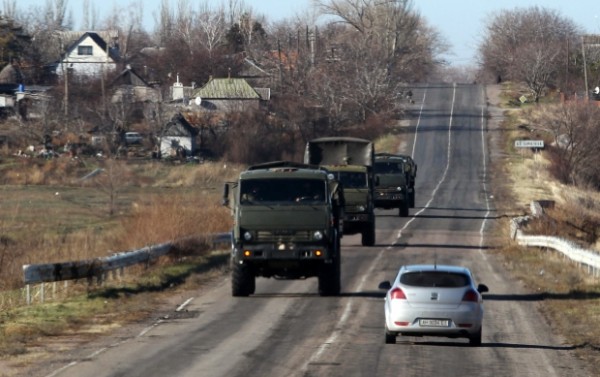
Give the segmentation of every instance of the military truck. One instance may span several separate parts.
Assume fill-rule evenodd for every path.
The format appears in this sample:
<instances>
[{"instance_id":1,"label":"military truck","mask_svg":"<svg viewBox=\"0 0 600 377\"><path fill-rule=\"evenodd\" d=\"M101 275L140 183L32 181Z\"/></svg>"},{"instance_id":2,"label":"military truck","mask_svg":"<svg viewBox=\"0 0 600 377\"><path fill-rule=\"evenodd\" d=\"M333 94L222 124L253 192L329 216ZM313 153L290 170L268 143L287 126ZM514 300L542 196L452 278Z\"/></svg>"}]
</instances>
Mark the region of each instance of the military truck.
<instances>
[{"instance_id":1,"label":"military truck","mask_svg":"<svg viewBox=\"0 0 600 377\"><path fill-rule=\"evenodd\" d=\"M255 293L256 277L283 279L304 279L317 276L319 294L323 296L339 295L341 287L341 268L340 239L342 235L344 198L341 186L327 170L319 167L286 161L277 161L249 167L241 173L237 181L225 183L223 204L231 208L233 217L231 265L232 296L248 296Z\"/></svg>"},{"instance_id":2,"label":"military truck","mask_svg":"<svg viewBox=\"0 0 600 377\"><path fill-rule=\"evenodd\" d=\"M348 137L324 137L311 140L307 143L304 156L304 163L322 166L335 175L342 185L345 199L344 218L344 234L361 234L361 243L365 246L373 246L376 238L375 231L374 180L373 170L374 158L374 147L372 142L364 139Z\"/></svg>"},{"instance_id":3,"label":"military truck","mask_svg":"<svg viewBox=\"0 0 600 377\"><path fill-rule=\"evenodd\" d=\"M376 186L375 187L375 207L384 209L399 208L399 217L408 217L410 208L414 207L414 197L415 199L413 169L416 173L416 166L414 169L406 156L387 153L376 153L374 168Z\"/></svg>"}]
</instances>

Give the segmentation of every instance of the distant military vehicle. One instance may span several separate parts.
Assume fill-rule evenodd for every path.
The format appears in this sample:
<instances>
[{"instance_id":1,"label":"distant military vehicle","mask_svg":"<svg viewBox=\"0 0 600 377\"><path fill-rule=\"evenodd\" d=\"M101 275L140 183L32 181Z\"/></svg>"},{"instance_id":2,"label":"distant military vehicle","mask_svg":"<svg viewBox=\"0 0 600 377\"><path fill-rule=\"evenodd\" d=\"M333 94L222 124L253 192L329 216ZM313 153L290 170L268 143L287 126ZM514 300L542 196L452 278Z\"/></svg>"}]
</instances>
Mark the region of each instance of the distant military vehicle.
<instances>
[{"instance_id":1,"label":"distant military vehicle","mask_svg":"<svg viewBox=\"0 0 600 377\"><path fill-rule=\"evenodd\" d=\"M374 167L376 187L375 188L375 207L388 209L393 208L399 208L399 216L404 217L409 216L409 208L414 208L415 192L414 184L416 175L416 165L413 160L409 156L386 153L377 153L375 156L375 162Z\"/></svg>"},{"instance_id":2,"label":"distant military vehicle","mask_svg":"<svg viewBox=\"0 0 600 377\"><path fill-rule=\"evenodd\" d=\"M223 204L231 207L233 218L231 267L232 271L232 296L247 296L255 293L255 277L262 277L280 279L303 279L317 276L319 295L339 295L341 287L341 266L340 239L343 233L343 217L344 198L341 186L326 169L299 163L279 161L252 166L242 173L237 181L225 183Z\"/></svg>"},{"instance_id":3,"label":"distant military vehicle","mask_svg":"<svg viewBox=\"0 0 600 377\"><path fill-rule=\"evenodd\" d=\"M336 175L337 179L342 183L345 199L344 234L361 234L361 243L365 246L371 246L375 244L376 238L375 230L374 179L373 171L374 159L374 147L372 142L364 139L348 137L324 137L309 141L306 146L304 157L304 162L308 164L320 165Z\"/></svg>"}]
</instances>

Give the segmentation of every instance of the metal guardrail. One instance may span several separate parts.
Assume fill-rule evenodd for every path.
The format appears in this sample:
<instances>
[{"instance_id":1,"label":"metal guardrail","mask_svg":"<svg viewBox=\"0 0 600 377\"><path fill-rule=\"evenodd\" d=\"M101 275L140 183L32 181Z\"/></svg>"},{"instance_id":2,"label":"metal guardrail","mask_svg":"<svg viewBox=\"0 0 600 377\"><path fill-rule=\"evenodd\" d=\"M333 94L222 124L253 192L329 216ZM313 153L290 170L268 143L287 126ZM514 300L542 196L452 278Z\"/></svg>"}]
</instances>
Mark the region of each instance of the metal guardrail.
<instances>
[{"instance_id":1,"label":"metal guardrail","mask_svg":"<svg viewBox=\"0 0 600 377\"><path fill-rule=\"evenodd\" d=\"M600 277L600 253L594 250L589 250L582 248L574 242L556 237L547 236L525 235L521 229L522 225L529 221L529 216L518 217L511 220L510 229L511 238L517 241L519 245L530 247L541 247L554 249L581 266L586 267L589 273L596 277ZM532 202L531 207L534 216L540 216L543 210L538 202Z\"/></svg>"},{"instance_id":2,"label":"metal guardrail","mask_svg":"<svg viewBox=\"0 0 600 377\"><path fill-rule=\"evenodd\" d=\"M168 254L172 249L175 243L174 241L150 246L140 249L124 252L114 254L110 256L80 261L74 261L61 263L43 264L29 264L23 266L24 284L34 284L70 280L100 278L110 271L117 270L137 264L147 263L160 256ZM211 238L213 247L222 244L231 242L231 237L230 233L219 233L208 236Z\"/></svg>"}]
</instances>

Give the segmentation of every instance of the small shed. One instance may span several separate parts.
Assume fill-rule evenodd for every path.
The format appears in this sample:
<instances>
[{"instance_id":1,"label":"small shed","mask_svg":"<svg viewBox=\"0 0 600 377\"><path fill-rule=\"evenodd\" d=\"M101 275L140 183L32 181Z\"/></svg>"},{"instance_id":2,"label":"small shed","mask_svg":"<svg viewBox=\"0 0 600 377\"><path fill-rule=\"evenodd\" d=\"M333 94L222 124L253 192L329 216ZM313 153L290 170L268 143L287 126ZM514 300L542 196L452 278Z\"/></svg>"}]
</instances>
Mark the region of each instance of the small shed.
<instances>
[{"instance_id":1,"label":"small shed","mask_svg":"<svg viewBox=\"0 0 600 377\"><path fill-rule=\"evenodd\" d=\"M198 134L198 130L192 126L182 114L178 113L167 123L159 139L159 143L160 153L162 158L173 157L177 157L182 158L194 155L196 151L196 137Z\"/></svg>"}]
</instances>

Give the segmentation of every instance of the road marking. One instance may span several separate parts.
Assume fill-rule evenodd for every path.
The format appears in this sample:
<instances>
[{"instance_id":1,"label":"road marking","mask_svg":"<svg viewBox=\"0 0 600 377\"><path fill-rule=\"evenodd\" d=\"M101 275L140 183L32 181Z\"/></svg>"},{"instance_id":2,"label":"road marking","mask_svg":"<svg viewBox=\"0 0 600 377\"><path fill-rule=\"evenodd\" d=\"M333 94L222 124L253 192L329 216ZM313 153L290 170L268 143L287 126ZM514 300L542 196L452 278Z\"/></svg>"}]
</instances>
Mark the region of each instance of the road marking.
<instances>
[{"instance_id":1,"label":"road marking","mask_svg":"<svg viewBox=\"0 0 600 377\"><path fill-rule=\"evenodd\" d=\"M125 343L130 340L127 339L113 344L108 347L104 347L97 350L92 353L88 356L83 358L83 360L90 360L94 358L108 350L108 349L116 347ZM142 330L135 338L140 338L159 325L165 321L163 319L159 319L151 325ZM70 363L56 370L50 374L45 377L53 377L74 366L78 364L77 360ZM178 312L184 309L195 297L191 297L188 299L178 307L177 307L175 311Z\"/></svg>"},{"instance_id":2,"label":"road marking","mask_svg":"<svg viewBox=\"0 0 600 377\"><path fill-rule=\"evenodd\" d=\"M302 367L303 374L306 373L310 364L315 364L320 358L323 353L327 350L330 345L335 343L345 327L345 325L349 318L352 311L353 301L351 298L346 304L342 315L336 325L334 330L324 343L318 346L316 350ZM356 289L358 292L362 291L367 280L367 277L373 276L373 270L383 256L386 250L390 248L389 245L386 249L381 249L370 265L366 275L365 273Z\"/></svg>"},{"instance_id":3,"label":"road marking","mask_svg":"<svg viewBox=\"0 0 600 377\"><path fill-rule=\"evenodd\" d=\"M413 147L411 152L411 156L414 160L415 153L415 150L417 142L418 132L420 124L422 114L425 101L427 92L427 88L426 88L423 93L423 97L421 101L421 104L418 118L417 119L417 123L415 127L415 135L413 141Z\"/></svg>"},{"instance_id":4,"label":"road marking","mask_svg":"<svg viewBox=\"0 0 600 377\"><path fill-rule=\"evenodd\" d=\"M451 147L452 139L451 135L453 120L453 115L455 103L456 95L456 83L453 86L453 92L452 101L448 126L448 134L447 157L447 163L442 177L432 192L430 198L423 208L414 214L412 218L408 221L405 224L397 233L397 239L400 239L404 230L423 212L430 207L431 204L434 199L437 192L445 180L450 167ZM419 115L419 121L421 117L421 113ZM422 112L423 107L421 107L421 112ZM423 99L425 99L425 95ZM416 134L415 137L416 140ZM413 148L414 151L414 145Z\"/></svg>"},{"instance_id":5,"label":"road marking","mask_svg":"<svg viewBox=\"0 0 600 377\"><path fill-rule=\"evenodd\" d=\"M176 312L178 312L184 309L194 298L195 297L190 297L190 298L180 305L176 310Z\"/></svg>"}]
</instances>

